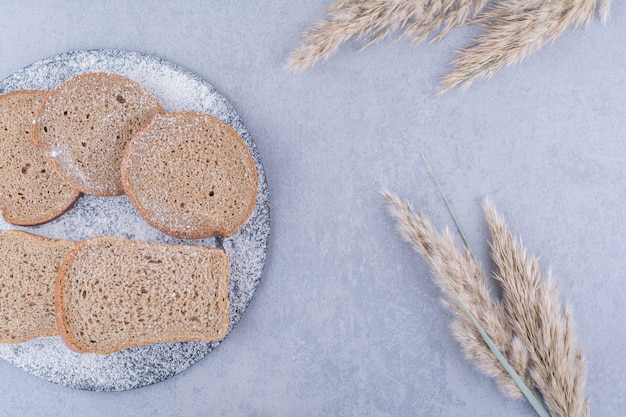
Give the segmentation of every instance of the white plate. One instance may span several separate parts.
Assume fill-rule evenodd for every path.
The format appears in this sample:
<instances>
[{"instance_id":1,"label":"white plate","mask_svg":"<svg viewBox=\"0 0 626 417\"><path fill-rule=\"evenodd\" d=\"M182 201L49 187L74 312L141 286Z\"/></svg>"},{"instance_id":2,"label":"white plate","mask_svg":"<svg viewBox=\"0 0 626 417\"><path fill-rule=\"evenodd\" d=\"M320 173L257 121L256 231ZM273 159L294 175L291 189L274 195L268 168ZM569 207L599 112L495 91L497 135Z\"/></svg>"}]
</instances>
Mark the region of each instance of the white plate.
<instances>
[{"instance_id":1,"label":"white plate","mask_svg":"<svg viewBox=\"0 0 626 417\"><path fill-rule=\"evenodd\" d=\"M126 197L99 197L83 195L71 209L55 221L36 227L16 227L0 220L0 231L15 229L46 237L82 240L96 236L117 236L141 241L167 243L182 243L224 248L229 258L229 333L239 320L252 298L261 278L265 262L270 228L269 197L264 170L255 145L240 118L228 101L207 82L176 65L158 58L133 52L108 50L92 50L71 52L37 62L0 82L0 94L21 89L39 89L48 90L71 77L88 72L110 72L130 78L147 88L157 97L166 111L196 110L210 114L233 127L248 145L258 172L258 198L252 215L236 234L228 238L212 238L200 240L183 240L170 237L150 227L136 212ZM59 337L42 337L17 345L0 344L0 357L33 374L53 382L76 388L98 391L117 391L135 388L162 381L186 369L212 351L219 343L185 342L156 344L136 347L108 355L80 354L67 349Z\"/></svg>"}]
</instances>

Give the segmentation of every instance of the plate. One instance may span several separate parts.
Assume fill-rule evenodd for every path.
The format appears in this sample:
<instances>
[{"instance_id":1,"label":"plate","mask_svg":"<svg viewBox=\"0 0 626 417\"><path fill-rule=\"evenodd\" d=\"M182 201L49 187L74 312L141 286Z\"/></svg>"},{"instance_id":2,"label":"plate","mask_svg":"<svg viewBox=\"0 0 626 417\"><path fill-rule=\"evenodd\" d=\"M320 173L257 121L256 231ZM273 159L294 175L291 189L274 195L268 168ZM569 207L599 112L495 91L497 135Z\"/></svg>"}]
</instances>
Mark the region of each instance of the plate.
<instances>
[{"instance_id":1,"label":"plate","mask_svg":"<svg viewBox=\"0 0 626 417\"><path fill-rule=\"evenodd\" d=\"M263 166L254 142L234 108L213 86L196 75L172 63L156 57L128 51L105 50L74 51L39 61L17 72L0 82L0 94L21 89L39 89L48 90L71 77L88 72L108 72L128 77L150 90L158 99L167 112L187 110L194 110L208 113L233 127L246 143L254 160L259 178L257 202L252 215L237 233L227 238L213 238L198 240L183 240L170 237L152 228L139 216L126 197L100 197L83 195L69 211L54 221L35 227L16 227L0 220L0 231L15 229L46 237L81 240L96 236L114 236L148 242L198 245L224 248L229 260L229 323L228 334L238 322L252 299L261 278L266 258L270 228L269 195ZM49 381L75 388L96 391L118 391L141 387L162 381L179 373L206 356L218 345L220 341L208 343L197 341L155 344L135 347L109 355L81 354L69 350L59 337L41 337L16 345L0 344L0 357L26 371Z\"/></svg>"}]
</instances>

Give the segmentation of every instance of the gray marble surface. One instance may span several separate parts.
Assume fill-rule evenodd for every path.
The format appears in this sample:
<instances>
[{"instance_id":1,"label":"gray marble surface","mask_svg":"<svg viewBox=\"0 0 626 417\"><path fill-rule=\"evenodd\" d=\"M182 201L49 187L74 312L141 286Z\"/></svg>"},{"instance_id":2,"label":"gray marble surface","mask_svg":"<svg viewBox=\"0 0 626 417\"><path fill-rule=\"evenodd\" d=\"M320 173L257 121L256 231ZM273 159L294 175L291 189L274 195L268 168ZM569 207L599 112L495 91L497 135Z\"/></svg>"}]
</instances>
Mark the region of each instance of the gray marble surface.
<instances>
[{"instance_id":1,"label":"gray marble surface","mask_svg":"<svg viewBox=\"0 0 626 417\"><path fill-rule=\"evenodd\" d=\"M253 300L239 324L215 351L179 375L149 387L115 393L92 393L54 385L0 360L0 416L198 416L217 415L240 416L535 416L525 401L507 399L465 360L447 328L451 319L438 302L440 293L430 279L427 265L399 238L378 191L386 187L410 199L440 227L453 224L418 153L422 146L439 177L484 268L494 268L488 257L487 230L480 206L487 195L558 282L563 299L570 300L574 310L577 336L589 359L587 391L592 401L592 416L619 416L626 410L626 256L626 156L624 114L626 107L626 3L614 1L610 23L569 32L522 63L468 89L434 98L439 78L444 75L454 54L474 32L470 27L453 33L438 45L411 46L408 42L384 42L358 53L359 44L345 45L329 62L300 75L282 70L287 54L298 45L301 30L324 17L324 0L301 2L222 2L206 1L0 2L0 79L42 58L73 50L100 48L132 50L165 58L201 76L223 93L245 121L263 159L271 196L272 230L264 275Z\"/></svg>"}]
</instances>

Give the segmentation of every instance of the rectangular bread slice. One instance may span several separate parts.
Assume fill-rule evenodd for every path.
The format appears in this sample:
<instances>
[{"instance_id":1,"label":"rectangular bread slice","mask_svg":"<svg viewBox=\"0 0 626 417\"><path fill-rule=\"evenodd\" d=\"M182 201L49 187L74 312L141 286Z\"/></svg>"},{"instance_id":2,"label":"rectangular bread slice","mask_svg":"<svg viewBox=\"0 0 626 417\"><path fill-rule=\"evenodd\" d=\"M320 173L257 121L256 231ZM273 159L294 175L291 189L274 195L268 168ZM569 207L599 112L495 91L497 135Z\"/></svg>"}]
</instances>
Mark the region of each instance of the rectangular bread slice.
<instances>
[{"instance_id":1,"label":"rectangular bread slice","mask_svg":"<svg viewBox=\"0 0 626 417\"><path fill-rule=\"evenodd\" d=\"M75 241L49 239L18 231L11 230L0 233L0 343L20 343L36 337L58 335L55 317L55 285L60 267L65 257L76 245Z\"/></svg>"},{"instance_id":2,"label":"rectangular bread slice","mask_svg":"<svg viewBox=\"0 0 626 417\"><path fill-rule=\"evenodd\" d=\"M97 237L81 243L68 255L60 269L56 285L57 320L60 334L71 349L85 353L109 354L129 347L153 343L193 340L211 341L224 338L228 327L228 260L223 250L196 246L153 244L111 237Z\"/></svg>"}]
</instances>

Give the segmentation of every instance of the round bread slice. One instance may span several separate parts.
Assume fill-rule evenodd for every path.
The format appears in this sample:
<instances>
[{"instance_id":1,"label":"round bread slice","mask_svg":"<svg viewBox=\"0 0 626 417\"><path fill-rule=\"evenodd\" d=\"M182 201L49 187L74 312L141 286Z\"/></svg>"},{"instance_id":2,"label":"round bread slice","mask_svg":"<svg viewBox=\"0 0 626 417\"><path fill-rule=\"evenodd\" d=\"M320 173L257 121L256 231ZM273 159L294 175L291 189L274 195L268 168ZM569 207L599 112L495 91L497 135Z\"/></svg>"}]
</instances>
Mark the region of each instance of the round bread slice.
<instances>
[{"instance_id":1,"label":"round bread slice","mask_svg":"<svg viewBox=\"0 0 626 417\"><path fill-rule=\"evenodd\" d=\"M258 176L254 162L245 143L231 127L215 118L201 112L187 111L157 116L144 131L133 139L128 148L122 167L122 176L125 190L131 201L145 220L154 227L171 236L194 239L217 235L224 237L234 234L250 216L255 206L258 188Z\"/></svg>"},{"instance_id":2,"label":"round bread slice","mask_svg":"<svg viewBox=\"0 0 626 417\"><path fill-rule=\"evenodd\" d=\"M43 150L33 145L31 138L32 121L37 107L48 92L35 90L21 90L0 95L0 206L4 220L13 224L27 226L42 224L57 218L71 207L80 195L79 191L73 188L60 177L46 159Z\"/></svg>"},{"instance_id":3,"label":"round bread slice","mask_svg":"<svg viewBox=\"0 0 626 417\"><path fill-rule=\"evenodd\" d=\"M73 78L61 84L51 91L38 109L34 123L32 141L45 149L48 158L59 174L75 188L85 193L101 196L122 195L124 191L120 177L120 166L127 144L134 135L145 127L156 114L162 114L163 110L156 98L147 90L134 81L118 75L103 73L88 73Z\"/></svg>"}]
</instances>

